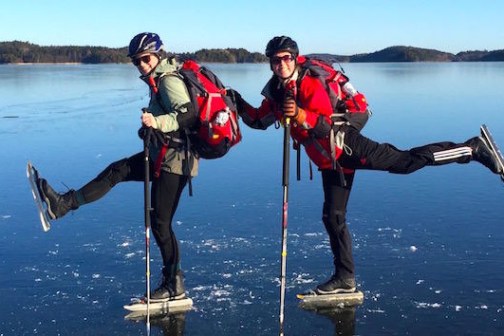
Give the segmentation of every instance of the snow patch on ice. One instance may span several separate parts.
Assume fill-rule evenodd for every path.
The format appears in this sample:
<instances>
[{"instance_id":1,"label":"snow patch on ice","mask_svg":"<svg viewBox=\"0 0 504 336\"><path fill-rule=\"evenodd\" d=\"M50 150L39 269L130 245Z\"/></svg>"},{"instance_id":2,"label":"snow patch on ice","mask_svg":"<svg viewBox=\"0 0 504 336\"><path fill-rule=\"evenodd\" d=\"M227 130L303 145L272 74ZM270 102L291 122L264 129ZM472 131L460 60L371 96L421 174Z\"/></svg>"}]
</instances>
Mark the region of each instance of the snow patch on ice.
<instances>
[{"instance_id":1,"label":"snow patch on ice","mask_svg":"<svg viewBox=\"0 0 504 336\"><path fill-rule=\"evenodd\" d=\"M218 243L213 239L209 239L207 240L203 240L202 242L202 246L210 247L211 249L216 250L220 250L222 246L222 245Z\"/></svg>"},{"instance_id":2,"label":"snow patch on ice","mask_svg":"<svg viewBox=\"0 0 504 336\"><path fill-rule=\"evenodd\" d=\"M247 274L251 274L255 272L255 270L251 269L245 270L247 269L243 269L238 272L240 275Z\"/></svg>"},{"instance_id":3,"label":"snow patch on ice","mask_svg":"<svg viewBox=\"0 0 504 336\"><path fill-rule=\"evenodd\" d=\"M438 303L433 303L419 302L415 302L416 309L417 308L421 309L434 308L441 308L442 305Z\"/></svg>"},{"instance_id":4,"label":"snow patch on ice","mask_svg":"<svg viewBox=\"0 0 504 336\"><path fill-rule=\"evenodd\" d=\"M250 245L250 241L248 239L241 237L235 237L230 240L234 243L239 243L245 245Z\"/></svg>"},{"instance_id":5,"label":"snow patch on ice","mask_svg":"<svg viewBox=\"0 0 504 336\"><path fill-rule=\"evenodd\" d=\"M370 299L373 301L377 302L380 298L381 297L381 293L373 293L375 294L370 293L367 295L365 296L369 296L370 294Z\"/></svg>"},{"instance_id":6,"label":"snow patch on ice","mask_svg":"<svg viewBox=\"0 0 504 336\"><path fill-rule=\"evenodd\" d=\"M299 284L308 284L313 283L316 281L307 273L300 273L302 274L297 274L295 278L293 280L294 283Z\"/></svg>"},{"instance_id":7,"label":"snow patch on ice","mask_svg":"<svg viewBox=\"0 0 504 336\"><path fill-rule=\"evenodd\" d=\"M231 292L229 290L225 289L216 289L214 288L210 294L211 296L220 298L223 297L230 296L231 294ZM229 289L232 286L228 286Z\"/></svg>"},{"instance_id":8,"label":"snow patch on ice","mask_svg":"<svg viewBox=\"0 0 504 336\"><path fill-rule=\"evenodd\" d=\"M233 286L229 285L220 286L216 285L209 286L198 286L193 288L192 291L199 292L197 300L201 300L204 297L208 301L217 301L215 302L231 301L232 292L233 290Z\"/></svg>"},{"instance_id":9,"label":"snow patch on ice","mask_svg":"<svg viewBox=\"0 0 504 336\"><path fill-rule=\"evenodd\" d=\"M384 227L382 228L378 228L377 231L381 233L390 232L392 233L392 237L395 238L401 238L402 230L403 229L394 229L390 227Z\"/></svg>"},{"instance_id":10,"label":"snow patch on ice","mask_svg":"<svg viewBox=\"0 0 504 336\"><path fill-rule=\"evenodd\" d=\"M202 285L194 287L191 289L194 291L202 291L210 288L210 286L205 286Z\"/></svg>"},{"instance_id":11,"label":"snow patch on ice","mask_svg":"<svg viewBox=\"0 0 504 336\"><path fill-rule=\"evenodd\" d=\"M381 309L368 309L367 311L371 313L375 313L384 314L385 312L385 310Z\"/></svg>"}]
</instances>

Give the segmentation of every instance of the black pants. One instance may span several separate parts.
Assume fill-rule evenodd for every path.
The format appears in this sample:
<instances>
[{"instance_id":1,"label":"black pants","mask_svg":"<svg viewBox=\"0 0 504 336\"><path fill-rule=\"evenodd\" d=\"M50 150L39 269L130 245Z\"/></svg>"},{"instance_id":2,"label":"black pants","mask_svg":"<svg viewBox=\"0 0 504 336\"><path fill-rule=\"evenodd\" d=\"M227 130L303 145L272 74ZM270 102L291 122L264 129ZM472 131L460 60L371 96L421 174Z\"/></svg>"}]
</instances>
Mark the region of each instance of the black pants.
<instances>
[{"instance_id":1,"label":"black pants","mask_svg":"<svg viewBox=\"0 0 504 336\"><path fill-rule=\"evenodd\" d=\"M340 172L333 170L321 170L324 194L323 214L322 219L327 232L329 236L331 250L333 254L333 260L335 271L335 275L341 278L354 278L354 263L352 253L352 241L346 221L346 211L354 177L354 173L348 174L344 174L345 183L342 183Z\"/></svg>"},{"instance_id":2,"label":"black pants","mask_svg":"<svg viewBox=\"0 0 504 336\"><path fill-rule=\"evenodd\" d=\"M467 163L471 161L472 155L472 150L466 143L441 142L433 143L426 145L405 150L400 150L391 144L383 143L378 143L362 135L354 127L346 127L345 132L345 138L344 143L348 148L339 160L340 164L344 167L352 169L364 169L385 171L398 174L408 174L429 165L442 165L452 163Z\"/></svg>"},{"instance_id":3,"label":"black pants","mask_svg":"<svg viewBox=\"0 0 504 336\"><path fill-rule=\"evenodd\" d=\"M152 169L150 169L151 174L150 179L152 181L151 196L152 209L151 214L151 226L154 237L160 250L163 261L165 276L173 275L179 266L180 258L178 243L172 228L172 220L177 208L181 194L188 180L187 176L182 176L161 171L159 178L153 178ZM121 182L134 181L144 181L145 173L144 162L144 153L141 152L128 158L117 161L111 164L94 179L77 191L77 197L83 205L98 200L111 190L115 185Z\"/></svg>"},{"instance_id":4,"label":"black pants","mask_svg":"<svg viewBox=\"0 0 504 336\"><path fill-rule=\"evenodd\" d=\"M345 130L345 145L349 147L338 161L343 167L351 169L364 169L384 171L399 174L408 174L429 165L440 165L452 163L468 163L471 159L472 150L466 143L458 144L451 142L444 142L434 143L402 151L389 144L381 144L363 136L351 126ZM321 170L324 193L323 222L328 233L334 260L335 275L344 278L353 278L355 272L352 254L352 240L346 222L346 210L355 173L341 175L339 171L331 170Z\"/></svg>"}]
</instances>

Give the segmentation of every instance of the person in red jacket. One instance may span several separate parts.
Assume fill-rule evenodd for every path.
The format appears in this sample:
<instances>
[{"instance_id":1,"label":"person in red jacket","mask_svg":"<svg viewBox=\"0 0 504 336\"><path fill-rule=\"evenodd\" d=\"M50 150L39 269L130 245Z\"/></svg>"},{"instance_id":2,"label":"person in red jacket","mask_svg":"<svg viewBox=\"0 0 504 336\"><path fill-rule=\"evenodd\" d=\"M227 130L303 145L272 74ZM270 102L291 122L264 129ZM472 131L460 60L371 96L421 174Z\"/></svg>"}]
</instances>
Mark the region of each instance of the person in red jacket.
<instances>
[{"instance_id":1,"label":"person in red jacket","mask_svg":"<svg viewBox=\"0 0 504 336\"><path fill-rule=\"evenodd\" d=\"M442 142L434 143L406 150L400 150L389 144L376 142L360 134L358 127L346 121L335 126L330 118L335 112L325 85L303 66L307 59L300 55L297 43L289 37L279 35L268 42L266 49L266 55L269 59L273 75L261 92L264 98L259 108L254 108L243 99L238 92L232 92L237 99L238 109L243 120L248 126L258 129L265 129L290 117L291 135L294 141L304 146L309 157L318 167L321 173L324 193L324 199L322 219L330 239L330 244L333 255L334 272L330 279L318 285L314 292L318 294L331 294L356 291L354 262L352 254L352 241L346 221L346 209L356 169L380 170L398 174L408 174L424 167L454 163L480 162L496 174L503 174L502 168L483 138L473 137L464 143ZM348 91L358 100L352 108L368 108L364 97L348 85Z\"/></svg>"}]
</instances>

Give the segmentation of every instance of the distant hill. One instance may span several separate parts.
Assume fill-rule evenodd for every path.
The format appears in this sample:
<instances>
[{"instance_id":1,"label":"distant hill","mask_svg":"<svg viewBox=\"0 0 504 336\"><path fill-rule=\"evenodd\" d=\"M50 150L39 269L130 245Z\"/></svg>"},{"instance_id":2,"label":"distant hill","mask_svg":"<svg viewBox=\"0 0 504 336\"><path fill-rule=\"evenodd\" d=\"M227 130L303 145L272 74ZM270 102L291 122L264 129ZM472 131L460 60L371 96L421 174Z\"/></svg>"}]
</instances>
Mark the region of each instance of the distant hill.
<instances>
[{"instance_id":1,"label":"distant hill","mask_svg":"<svg viewBox=\"0 0 504 336\"><path fill-rule=\"evenodd\" d=\"M504 61L504 48L503 50L485 51L469 51L461 52L455 55L457 61L468 61L466 62L479 61L491 62L494 61Z\"/></svg>"},{"instance_id":2,"label":"distant hill","mask_svg":"<svg viewBox=\"0 0 504 336\"><path fill-rule=\"evenodd\" d=\"M0 42L0 64L13 63L87 63L91 64L106 63L127 63L131 61L127 56L127 48L114 48L83 46L41 46L26 42L14 41L12 42ZM191 58L201 62L243 63L254 63L267 62L267 58L261 53L251 53L244 49L203 49L193 53L184 53L180 55L184 58Z\"/></svg>"},{"instance_id":3,"label":"distant hill","mask_svg":"<svg viewBox=\"0 0 504 336\"><path fill-rule=\"evenodd\" d=\"M331 62L408 62L474 62L483 61L487 62L492 61L504 61L504 50L486 51L465 51L457 54L453 54L432 49L419 48L408 46L392 46L376 52L347 56L328 54L311 54L307 56L319 58Z\"/></svg>"},{"instance_id":4,"label":"distant hill","mask_svg":"<svg viewBox=\"0 0 504 336\"><path fill-rule=\"evenodd\" d=\"M123 63L129 61L126 56L127 52L126 48L115 49L103 47L81 46L54 46L44 47L26 42L14 41L12 42L0 42L0 64L11 63Z\"/></svg>"},{"instance_id":5,"label":"distant hill","mask_svg":"<svg viewBox=\"0 0 504 336\"><path fill-rule=\"evenodd\" d=\"M404 46L393 46L376 52L360 55L351 56L351 62L425 62L429 61L440 62L454 61L454 55L449 53L439 51L431 49L427 49Z\"/></svg>"},{"instance_id":6,"label":"distant hill","mask_svg":"<svg viewBox=\"0 0 504 336\"><path fill-rule=\"evenodd\" d=\"M87 63L91 64L104 63L128 63L127 48L113 48L89 46L44 46L18 41L0 42L0 64L15 63ZM481 61L488 62L499 62L504 61L504 49L491 51L466 51L453 54L432 49L419 48L408 46L392 46L379 51L348 56L323 53L306 55L325 60L332 63L338 62L342 63L353 62L477 62ZM250 52L242 48L228 48L226 49L202 49L192 53L183 53L179 55L183 58L191 58L201 62L238 63L256 63L269 62L264 54L256 52Z\"/></svg>"},{"instance_id":7,"label":"distant hill","mask_svg":"<svg viewBox=\"0 0 504 336\"><path fill-rule=\"evenodd\" d=\"M346 63L350 62L352 56L348 56L336 55L324 53L315 53L313 54L307 54L306 56L313 58L320 59L325 61L329 63Z\"/></svg>"}]
</instances>

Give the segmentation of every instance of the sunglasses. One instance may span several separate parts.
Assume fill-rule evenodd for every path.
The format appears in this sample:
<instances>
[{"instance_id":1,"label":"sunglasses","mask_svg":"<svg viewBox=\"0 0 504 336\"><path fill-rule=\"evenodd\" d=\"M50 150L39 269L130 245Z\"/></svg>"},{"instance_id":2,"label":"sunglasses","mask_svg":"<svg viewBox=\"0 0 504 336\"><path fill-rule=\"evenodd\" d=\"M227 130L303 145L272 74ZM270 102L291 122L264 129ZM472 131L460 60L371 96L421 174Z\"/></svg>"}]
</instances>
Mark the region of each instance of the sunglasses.
<instances>
[{"instance_id":1,"label":"sunglasses","mask_svg":"<svg viewBox=\"0 0 504 336\"><path fill-rule=\"evenodd\" d=\"M291 55L286 55L279 57L277 56L271 57L270 61L272 65L277 65L281 64L282 61L286 63L294 60L294 57Z\"/></svg>"},{"instance_id":2,"label":"sunglasses","mask_svg":"<svg viewBox=\"0 0 504 336\"><path fill-rule=\"evenodd\" d=\"M144 63L149 63L151 59L151 55L144 55L144 56L132 59L132 61L133 65L138 66L143 62Z\"/></svg>"}]
</instances>

